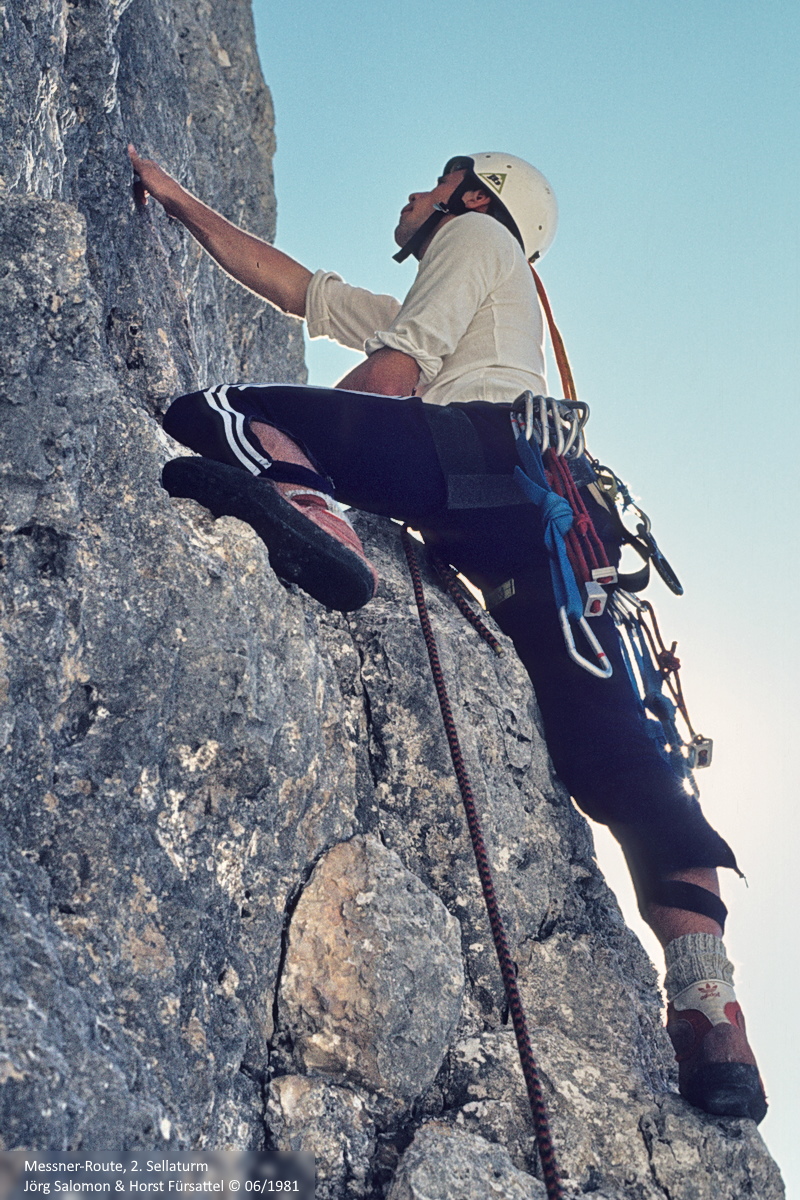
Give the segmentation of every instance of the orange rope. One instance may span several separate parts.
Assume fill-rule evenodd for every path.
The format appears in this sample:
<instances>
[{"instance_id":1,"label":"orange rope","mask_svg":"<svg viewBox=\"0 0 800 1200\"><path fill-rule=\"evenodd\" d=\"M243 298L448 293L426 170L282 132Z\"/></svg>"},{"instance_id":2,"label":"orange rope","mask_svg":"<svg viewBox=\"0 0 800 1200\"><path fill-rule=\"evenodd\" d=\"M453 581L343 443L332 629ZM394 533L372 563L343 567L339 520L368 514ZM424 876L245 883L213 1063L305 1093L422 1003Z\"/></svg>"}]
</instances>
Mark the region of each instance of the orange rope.
<instances>
[{"instance_id":1,"label":"orange rope","mask_svg":"<svg viewBox=\"0 0 800 1200\"><path fill-rule=\"evenodd\" d=\"M561 379L564 398L573 401L577 400L577 393L563 340L554 320L549 301L542 282L532 264L531 269L538 295L547 319L554 354Z\"/></svg>"}]
</instances>

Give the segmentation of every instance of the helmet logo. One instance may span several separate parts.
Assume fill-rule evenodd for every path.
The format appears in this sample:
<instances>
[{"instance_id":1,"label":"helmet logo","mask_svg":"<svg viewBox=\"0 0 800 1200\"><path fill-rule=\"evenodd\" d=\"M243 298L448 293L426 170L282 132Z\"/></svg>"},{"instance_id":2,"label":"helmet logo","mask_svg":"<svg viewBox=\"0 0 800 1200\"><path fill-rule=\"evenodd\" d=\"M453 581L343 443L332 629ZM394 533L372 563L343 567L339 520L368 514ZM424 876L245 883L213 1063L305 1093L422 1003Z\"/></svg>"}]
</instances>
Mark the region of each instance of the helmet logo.
<instances>
[{"instance_id":1,"label":"helmet logo","mask_svg":"<svg viewBox=\"0 0 800 1200\"><path fill-rule=\"evenodd\" d=\"M493 172L491 173L479 173L479 178L484 181L499 195L502 191L507 175L506 173L499 173Z\"/></svg>"}]
</instances>

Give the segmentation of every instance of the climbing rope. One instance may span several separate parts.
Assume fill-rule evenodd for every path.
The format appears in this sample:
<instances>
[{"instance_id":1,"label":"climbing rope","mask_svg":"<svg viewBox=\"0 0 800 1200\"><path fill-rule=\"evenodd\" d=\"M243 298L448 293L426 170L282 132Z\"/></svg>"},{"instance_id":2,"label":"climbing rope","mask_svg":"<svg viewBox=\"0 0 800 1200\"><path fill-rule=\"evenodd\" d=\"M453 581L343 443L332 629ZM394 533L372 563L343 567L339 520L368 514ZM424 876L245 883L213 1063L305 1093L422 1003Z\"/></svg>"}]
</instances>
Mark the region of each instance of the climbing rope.
<instances>
[{"instance_id":1,"label":"climbing rope","mask_svg":"<svg viewBox=\"0 0 800 1200\"><path fill-rule=\"evenodd\" d=\"M498 656L504 655L504 649L469 603L455 571L433 552L428 548L428 555L443 585L455 603L461 613Z\"/></svg>"},{"instance_id":2,"label":"climbing rope","mask_svg":"<svg viewBox=\"0 0 800 1200\"><path fill-rule=\"evenodd\" d=\"M496 895L487 851L477 810L463 758L425 599L417 555L406 525L402 531L403 544L411 576L416 603L452 760L462 799L488 916L513 1026L533 1119L536 1139L548 1200L563 1200L563 1194L540 1081L532 1049L523 1007L516 980L516 973Z\"/></svg>"},{"instance_id":3,"label":"climbing rope","mask_svg":"<svg viewBox=\"0 0 800 1200\"><path fill-rule=\"evenodd\" d=\"M534 279L537 292L548 323L553 350L561 380L565 399L572 401L577 401L577 393L563 339L555 323L551 307L543 284L532 264L530 268Z\"/></svg>"},{"instance_id":4,"label":"climbing rope","mask_svg":"<svg viewBox=\"0 0 800 1200\"><path fill-rule=\"evenodd\" d=\"M542 415L542 447L547 483L554 492L568 501L573 512L573 523L565 539L566 552L576 580L586 587L587 605L583 616L598 616L604 611L605 600L596 584L616 583L616 573L610 566L606 551L573 477L567 458L573 439L569 438L564 445L551 446L547 436L546 416ZM578 431L578 450L582 456L585 452L583 428L588 417L588 406L580 403L563 339L555 321L544 286L532 264L531 269L540 302L544 311L565 399L573 409L575 427ZM611 669L599 671L575 652L566 625L562 620L568 652L572 658L594 674L609 675ZM584 624L590 644L596 640ZM603 665L604 656L598 660Z\"/></svg>"},{"instance_id":5,"label":"climbing rope","mask_svg":"<svg viewBox=\"0 0 800 1200\"><path fill-rule=\"evenodd\" d=\"M569 502L573 513L573 523L565 539L569 559L577 580L586 583L594 578L593 571L609 567L608 557L604 546L596 531L594 524L572 475L567 461L551 447L543 456L547 479L553 491L562 496Z\"/></svg>"}]
</instances>

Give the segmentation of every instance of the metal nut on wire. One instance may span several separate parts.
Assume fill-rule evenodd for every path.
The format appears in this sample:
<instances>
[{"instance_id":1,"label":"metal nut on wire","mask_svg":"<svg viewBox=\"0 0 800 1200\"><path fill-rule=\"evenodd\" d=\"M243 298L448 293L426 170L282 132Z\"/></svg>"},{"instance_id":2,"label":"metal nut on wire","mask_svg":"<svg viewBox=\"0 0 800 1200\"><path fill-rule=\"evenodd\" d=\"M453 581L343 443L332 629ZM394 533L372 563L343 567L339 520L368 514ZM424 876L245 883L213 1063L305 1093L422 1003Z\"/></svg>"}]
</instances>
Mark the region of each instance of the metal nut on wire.
<instances>
[{"instance_id":1,"label":"metal nut on wire","mask_svg":"<svg viewBox=\"0 0 800 1200\"><path fill-rule=\"evenodd\" d=\"M687 761L690 769L701 769L710 766L713 754L713 740L697 735L687 747Z\"/></svg>"},{"instance_id":2,"label":"metal nut on wire","mask_svg":"<svg viewBox=\"0 0 800 1200\"><path fill-rule=\"evenodd\" d=\"M618 579L618 573L616 568L611 565L592 569L592 580L605 586L609 586L617 583Z\"/></svg>"},{"instance_id":3,"label":"metal nut on wire","mask_svg":"<svg viewBox=\"0 0 800 1200\"><path fill-rule=\"evenodd\" d=\"M589 581L584 584L585 601L584 612L584 617L597 617L602 615L605 610L608 597L603 587L598 583L594 581Z\"/></svg>"}]
</instances>

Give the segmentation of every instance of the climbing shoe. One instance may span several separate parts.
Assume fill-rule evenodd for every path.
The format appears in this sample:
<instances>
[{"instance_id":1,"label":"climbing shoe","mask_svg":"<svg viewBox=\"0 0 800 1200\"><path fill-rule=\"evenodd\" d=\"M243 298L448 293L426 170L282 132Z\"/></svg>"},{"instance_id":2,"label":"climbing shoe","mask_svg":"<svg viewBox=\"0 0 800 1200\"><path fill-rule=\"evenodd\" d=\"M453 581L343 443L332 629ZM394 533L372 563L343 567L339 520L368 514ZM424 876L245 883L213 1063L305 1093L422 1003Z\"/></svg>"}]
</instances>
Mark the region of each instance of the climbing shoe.
<instances>
[{"instance_id":1,"label":"climbing shoe","mask_svg":"<svg viewBox=\"0 0 800 1200\"><path fill-rule=\"evenodd\" d=\"M249 524L266 544L271 567L279 577L297 585L325 606L340 611L353 611L365 605L374 595L377 587L377 575L365 556L360 540L338 504L328 496L301 486L273 482L236 467L199 457L179 457L166 463L162 473L162 484L170 496L193 499L211 511L215 517L233 516Z\"/></svg>"},{"instance_id":2,"label":"climbing shoe","mask_svg":"<svg viewBox=\"0 0 800 1200\"><path fill-rule=\"evenodd\" d=\"M702 980L681 991L667 1007L667 1028L679 1067L679 1092L689 1103L713 1115L750 1118L759 1124L767 1112L767 1101L755 1058L747 1040L744 1017L730 985L718 980Z\"/></svg>"}]
</instances>

